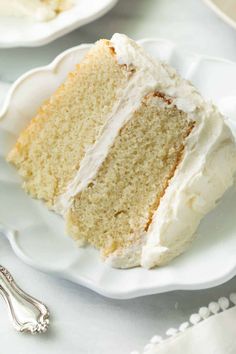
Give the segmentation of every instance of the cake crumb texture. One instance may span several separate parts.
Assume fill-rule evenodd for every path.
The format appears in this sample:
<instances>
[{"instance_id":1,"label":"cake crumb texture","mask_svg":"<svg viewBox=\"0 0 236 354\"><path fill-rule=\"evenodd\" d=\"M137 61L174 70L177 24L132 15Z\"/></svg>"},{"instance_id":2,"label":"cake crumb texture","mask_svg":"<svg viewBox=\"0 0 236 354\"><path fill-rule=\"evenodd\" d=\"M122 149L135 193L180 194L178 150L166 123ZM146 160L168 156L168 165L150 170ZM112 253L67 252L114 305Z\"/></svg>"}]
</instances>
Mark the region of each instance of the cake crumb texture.
<instances>
[{"instance_id":1,"label":"cake crumb texture","mask_svg":"<svg viewBox=\"0 0 236 354\"><path fill-rule=\"evenodd\" d=\"M6 158L17 167L19 174L24 178L24 188L32 197L42 199L50 206L53 206L58 195L64 192L69 182L73 179L88 148L96 141L118 97L128 80L128 72L126 67L117 63L114 52L110 47L110 41L101 40L92 48L85 58L67 78L65 82L39 110L28 126L20 135L16 144Z\"/></svg>"},{"instance_id":2,"label":"cake crumb texture","mask_svg":"<svg viewBox=\"0 0 236 354\"><path fill-rule=\"evenodd\" d=\"M124 125L99 170L97 175L91 183L74 198L72 206L66 215L68 233L74 238L83 240L102 250L103 255L107 256L117 250L140 244L151 222L153 214L157 209L160 199L164 193L169 181L181 159L185 140L193 127L193 122L188 121L187 114L179 110L169 102L161 94L155 93L147 96L129 121Z\"/></svg>"}]
</instances>

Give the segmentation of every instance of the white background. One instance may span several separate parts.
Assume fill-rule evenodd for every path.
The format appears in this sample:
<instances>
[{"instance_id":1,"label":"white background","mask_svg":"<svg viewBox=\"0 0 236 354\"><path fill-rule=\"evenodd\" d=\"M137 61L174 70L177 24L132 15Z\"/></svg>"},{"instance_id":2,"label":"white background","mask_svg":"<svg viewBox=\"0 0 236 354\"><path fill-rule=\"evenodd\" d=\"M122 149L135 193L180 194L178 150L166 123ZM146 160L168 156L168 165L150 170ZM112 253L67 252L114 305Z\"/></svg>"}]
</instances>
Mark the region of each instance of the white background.
<instances>
[{"instance_id":1,"label":"white background","mask_svg":"<svg viewBox=\"0 0 236 354\"><path fill-rule=\"evenodd\" d=\"M0 354L126 354L135 349L141 350L153 334L163 334L167 328L176 326L187 319L200 306L205 305L212 300L236 290L236 277L230 282L217 288L207 290L191 292L181 291L135 299L118 301L104 298L86 289L68 282L60 280L31 269L16 258L6 240L1 236L0 241L0 263L8 268L12 273L20 286L47 304L51 313L51 328L45 335L33 336L16 333L9 323L3 302L0 302ZM123 32L135 39L139 39L147 37L160 37L172 40L194 52L227 58L236 61L236 32L220 20L205 6L201 0L120 0L116 7L104 17L44 47L30 49L26 48L0 50L0 80L11 83L21 74L31 68L49 63L57 54L66 49L81 43L92 42L102 37L110 38L114 32ZM5 90L0 86L0 93Z\"/></svg>"}]
</instances>

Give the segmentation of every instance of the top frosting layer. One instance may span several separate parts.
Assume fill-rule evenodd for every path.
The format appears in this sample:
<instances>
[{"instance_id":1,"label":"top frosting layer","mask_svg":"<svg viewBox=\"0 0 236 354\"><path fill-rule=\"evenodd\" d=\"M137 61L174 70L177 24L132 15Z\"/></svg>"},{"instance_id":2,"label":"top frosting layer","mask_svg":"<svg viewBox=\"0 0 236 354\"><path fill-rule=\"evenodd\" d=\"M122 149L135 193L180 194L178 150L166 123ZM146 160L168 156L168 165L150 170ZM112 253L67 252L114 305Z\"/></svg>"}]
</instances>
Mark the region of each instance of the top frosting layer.
<instances>
[{"instance_id":1,"label":"top frosting layer","mask_svg":"<svg viewBox=\"0 0 236 354\"><path fill-rule=\"evenodd\" d=\"M116 33L111 39L111 41L115 49L117 61L121 64L132 65L137 68L141 75L137 79L137 87L140 83L140 77L145 78L145 82L142 82L144 91L150 87L149 93L153 89L152 82L153 78L155 81L155 90L163 92L166 96L170 96L173 100L173 104L177 106L181 110L187 113L192 112L199 106L203 104L203 100L194 87L180 77L172 67L160 61L155 60L145 52L143 48L125 35Z\"/></svg>"}]
</instances>

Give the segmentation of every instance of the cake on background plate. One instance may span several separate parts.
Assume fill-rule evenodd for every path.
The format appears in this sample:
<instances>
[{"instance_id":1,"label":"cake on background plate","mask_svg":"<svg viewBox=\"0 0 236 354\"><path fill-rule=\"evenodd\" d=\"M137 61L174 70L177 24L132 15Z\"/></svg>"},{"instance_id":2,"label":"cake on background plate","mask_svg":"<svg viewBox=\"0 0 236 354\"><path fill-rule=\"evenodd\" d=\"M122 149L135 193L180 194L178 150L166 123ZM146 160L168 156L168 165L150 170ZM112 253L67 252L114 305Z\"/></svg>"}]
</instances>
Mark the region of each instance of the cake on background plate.
<instances>
[{"instance_id":1,"label":"cake on background plate","mask_svg":"<svg viewBox=\"0 0 236 354\"><path fill-rule=\"evenodd\" d=\"M47 21L52 19L58 14L63 11L67 10L69 8L73 5L73 0L9 0L0 0L0 16L26 17L28 17L38 21Z\"/></svg>"},{"instance_id":2,"label":"cake on background plate","mask_svg":"<svg viewBox=\"0 0 236 354\"><path fill-rule=\"evenodd\" d=\"M58 89L41 107L26 129L21 133L16 144L9 153L7 159L14 164L24 181L23 187L34 198L42 199L49 207L64 216L67 231L80 245L89 244L99 249L106 262L115 267L126 268L139 265L149 268L166 263L183 252L189 245L202 217L212 209L228 187L233 184L233 176L236 169L236 147L231 132L220 113L214 105L207 103L190 83L180 77L173 68L148 56L140 46L123 34L115 34L111 40L99 40L81 62Z\"/></svg>"}]
</instances>

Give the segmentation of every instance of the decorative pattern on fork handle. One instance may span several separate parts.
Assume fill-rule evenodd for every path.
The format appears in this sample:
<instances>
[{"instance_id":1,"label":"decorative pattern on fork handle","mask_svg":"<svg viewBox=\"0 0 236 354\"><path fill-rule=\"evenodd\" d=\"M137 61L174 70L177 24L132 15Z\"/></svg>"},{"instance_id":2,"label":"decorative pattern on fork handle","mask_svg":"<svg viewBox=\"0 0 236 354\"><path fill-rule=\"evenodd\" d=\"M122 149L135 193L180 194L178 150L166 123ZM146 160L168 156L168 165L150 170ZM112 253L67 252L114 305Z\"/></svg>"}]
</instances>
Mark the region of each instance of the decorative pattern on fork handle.
<instances>
[{"instance_id":1,"label":"decorative pattern on fork handle","mask_svg":"<svg viewBox=\"0 0 236 354\"><path fill-rule=\"evenodd\" d=\"M0 265L0 293L5 301L7 305L10 318L16 330L20 332L29 332L33 334L37 333L41 333L45 332L48 328L49 324L49 312L46 306L28 294L18 287L14 280L12 276L7 269Z\"/></svg>"}]
</instances>

